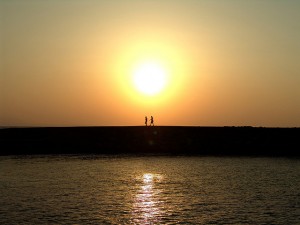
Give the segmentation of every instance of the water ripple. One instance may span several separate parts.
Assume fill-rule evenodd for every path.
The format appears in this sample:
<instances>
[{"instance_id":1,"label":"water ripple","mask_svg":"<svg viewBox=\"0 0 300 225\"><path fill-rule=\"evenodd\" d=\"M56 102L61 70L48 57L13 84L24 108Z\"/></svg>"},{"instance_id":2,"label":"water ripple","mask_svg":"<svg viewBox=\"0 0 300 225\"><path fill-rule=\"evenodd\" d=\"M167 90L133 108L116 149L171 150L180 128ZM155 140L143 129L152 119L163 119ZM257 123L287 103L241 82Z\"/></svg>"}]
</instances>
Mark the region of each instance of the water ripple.
<instances>
[{"instance_id":1,"label":"water ripple","mask_svg":"<svg viewBox=\"0 0 300 225\"><path fill-rule=\"evenodd\" d=\"M206 157L113 157L59 156L41 157L0 157L0 224L300 224L300 160L264 158L228 158Z\"/></svg>"}]
</instances>

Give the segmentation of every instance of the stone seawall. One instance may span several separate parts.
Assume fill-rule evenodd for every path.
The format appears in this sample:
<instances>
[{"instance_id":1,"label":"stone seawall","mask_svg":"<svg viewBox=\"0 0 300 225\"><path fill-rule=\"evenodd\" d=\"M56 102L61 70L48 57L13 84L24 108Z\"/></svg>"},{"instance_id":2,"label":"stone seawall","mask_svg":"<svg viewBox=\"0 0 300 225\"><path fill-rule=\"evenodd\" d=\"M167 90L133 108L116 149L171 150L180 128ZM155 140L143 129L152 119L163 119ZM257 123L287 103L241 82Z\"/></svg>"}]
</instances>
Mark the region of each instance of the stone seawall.
<instances>
[{"instance_id":1,"label":"stone seawall","mask_svg":"<svg viewBox=\"0 0 300 225\"><path fill-rule=\"evenodd\" d=\"M163 155L217 155L256 156L277 156L300 157L300 128L266 128L244 127L182 127L178 126L132 127L54 127L32 128L8 128L0 129L0 155L49 154L133 154L142 155L146 154Z\"/></svg>"}]
</instances>

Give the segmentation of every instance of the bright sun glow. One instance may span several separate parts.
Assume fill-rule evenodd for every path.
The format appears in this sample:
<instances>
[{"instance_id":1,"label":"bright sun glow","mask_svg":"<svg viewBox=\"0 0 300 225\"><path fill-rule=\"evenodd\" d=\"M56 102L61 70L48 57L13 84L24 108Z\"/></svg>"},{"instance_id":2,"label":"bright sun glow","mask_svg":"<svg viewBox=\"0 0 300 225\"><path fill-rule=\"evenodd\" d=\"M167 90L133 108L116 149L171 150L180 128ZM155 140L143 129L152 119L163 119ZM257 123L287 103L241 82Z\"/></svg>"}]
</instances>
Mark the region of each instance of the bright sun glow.
<instances>
[{"instance_id":1,"label":"bright sun glow","mask_svg":"<svg viewBox=\"0 0 300 225\"><path fill-rule=\"evenodd\" d=\"M150 61L148 62L144 62L138 65L135 69L133 73L133 79L134 85L137 90L142 93L150 96L155 95L159 93L163 90L166 85L167 81L167 75L165 70L159 63Z\"/></svg>"}]
</instances>

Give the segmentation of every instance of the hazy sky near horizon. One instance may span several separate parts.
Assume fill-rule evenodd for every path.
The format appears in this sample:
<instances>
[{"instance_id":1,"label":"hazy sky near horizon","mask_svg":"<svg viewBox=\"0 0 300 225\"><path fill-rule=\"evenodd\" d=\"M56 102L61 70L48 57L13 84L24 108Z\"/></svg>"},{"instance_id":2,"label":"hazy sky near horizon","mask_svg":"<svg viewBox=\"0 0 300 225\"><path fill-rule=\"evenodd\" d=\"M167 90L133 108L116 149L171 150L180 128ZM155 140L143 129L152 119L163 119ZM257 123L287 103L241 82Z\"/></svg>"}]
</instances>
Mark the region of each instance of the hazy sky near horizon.
<instances>
[{"instance_id":1,"label":"hazy sky near horizon","mask_svg":"<svg viewBox=\"0 0 300 225\"><path fill-rule=\"evenodd\" d=\"M228 126L276 126L291 127L300 126L300 0L262 0L243 1L229 0L225 1L177 0L118 0L104 1L88 0L84 1L54 0L12 0L8 1L2 0L0 6L0 126L60 126L143 125L145 115L149 116L153 115L157 125ZM162 64L168 78L162 92L154 96L145 96L134 88L132 74L138 66L150 59Z\"/></svg>"}]
</instances>

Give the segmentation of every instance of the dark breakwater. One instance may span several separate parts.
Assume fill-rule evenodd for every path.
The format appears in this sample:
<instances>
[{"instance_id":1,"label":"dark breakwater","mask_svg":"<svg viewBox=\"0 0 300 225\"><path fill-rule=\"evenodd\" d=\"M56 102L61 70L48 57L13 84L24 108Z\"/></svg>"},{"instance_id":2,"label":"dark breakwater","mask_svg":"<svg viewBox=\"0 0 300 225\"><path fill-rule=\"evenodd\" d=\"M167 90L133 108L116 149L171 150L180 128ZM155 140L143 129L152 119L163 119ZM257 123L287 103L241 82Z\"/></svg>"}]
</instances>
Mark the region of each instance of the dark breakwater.
<instances>
[{"instance_id":1,"label":"dark breakwater","mask_svg":"<svg viewBox=\"0 0 300 225\"><path fill-rule=\"evenodd\" d=\"M173 126L135 127L54 127L32 128L8 128L0 129L0 155L46 154L136 154L141 155L145 154L164 155L226 155L249 156L287 156L289 157L300 156L300 128L266 128L244 127L177 127Z\"/></svg>"}]
</instances>

